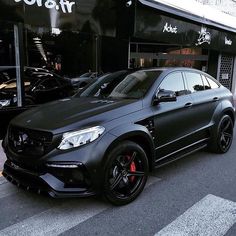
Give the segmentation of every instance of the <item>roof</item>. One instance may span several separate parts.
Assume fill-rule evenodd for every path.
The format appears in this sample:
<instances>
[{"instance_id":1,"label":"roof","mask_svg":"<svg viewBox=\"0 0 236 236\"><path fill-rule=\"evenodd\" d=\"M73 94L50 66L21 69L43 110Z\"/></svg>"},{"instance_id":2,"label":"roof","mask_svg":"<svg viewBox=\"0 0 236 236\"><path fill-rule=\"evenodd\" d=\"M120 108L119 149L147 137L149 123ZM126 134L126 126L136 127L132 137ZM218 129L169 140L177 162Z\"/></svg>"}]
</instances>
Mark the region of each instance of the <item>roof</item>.
<instances>
[{"instance_id":1,"label":"roof","mask_svg":"<svg viewBox=\"0 0 236 236\"><path fill-rule=\"evenodd\" d=\"M193 0L138 0L143 4L175 15L207 25L212 26L236 33L236 17L232 16L221 11L210 6L204 5Z\"/></svg>"}]
</instances>

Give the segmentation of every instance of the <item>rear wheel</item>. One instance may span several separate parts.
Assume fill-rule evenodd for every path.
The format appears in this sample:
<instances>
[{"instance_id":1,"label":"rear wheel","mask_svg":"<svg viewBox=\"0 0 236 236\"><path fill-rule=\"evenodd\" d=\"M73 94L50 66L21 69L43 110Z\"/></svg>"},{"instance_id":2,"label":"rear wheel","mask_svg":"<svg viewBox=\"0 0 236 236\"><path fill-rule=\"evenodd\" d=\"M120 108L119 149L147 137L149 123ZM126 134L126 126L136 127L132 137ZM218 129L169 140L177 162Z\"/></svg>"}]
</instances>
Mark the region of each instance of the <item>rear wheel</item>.
<instances>
[{"instance_id":1,"label":"rear wheel","mask_svg":"<svg viewBox=\"0 0 236 236\"><path fill-rule=\"evenodd\" d=\"M211 143L210 147L213 152L220 153L226 153L229 149L232 143L233 137L233 123L231 117L228 115L224 115L220 120L217 127L216 132L216 134Z\"/></svg>"},{"instance_id":2,"label":"rear wheel","mask_svg":"<svg viewBox=\"0 0 236 236\"><path fill-rule=\"evenodd\" d=\"M142 191L145 185L147 179L148 173L148 160L146 155L143 149L139 145L135 143L130 141L126 141L121 143L112 150L108 156L108 163L105 172L104 190L105 196L112 204L119 205L123 205L128 203L134 200Z\"/></svg>"}]
</instances>

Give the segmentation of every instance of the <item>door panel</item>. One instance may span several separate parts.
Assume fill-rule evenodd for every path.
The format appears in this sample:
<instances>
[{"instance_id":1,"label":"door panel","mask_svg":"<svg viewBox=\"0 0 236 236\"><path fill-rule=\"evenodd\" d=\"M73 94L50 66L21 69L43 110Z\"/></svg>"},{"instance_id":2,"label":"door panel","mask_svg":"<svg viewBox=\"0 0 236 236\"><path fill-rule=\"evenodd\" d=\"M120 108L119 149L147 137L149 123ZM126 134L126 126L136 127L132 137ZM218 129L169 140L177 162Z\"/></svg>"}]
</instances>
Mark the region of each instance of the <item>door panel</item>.
<instances>
[{"instance_id":1,"label":"door panel","mask_svg":"<svg viewBox=\"0 0 236 236\"><path fill-rule=\"evenodd\" d=\"M192 126L191 121L195 115L193 112L191 105L193 103L191 95L186 95L178 97L176 102L164 103L160 104L155 107L153 107L153 111L155 116L155 127L156 127L155 131L157 152L157 157L160 158L165 155L172 152L184 146L189 144L189 140L187 138L183 138L187 135L192 131Z\"/></svg>"},{"instance_id":2,"label":"door panel","mask_svg":"<svg viewBox=\"0 0 236 236\"><path fill-rule=\"evenodd\" d=\"M169 90L174 91L177 97L177 101L173 102L166 102L160 103L153 107L155 128L156 146L156 150L157 158L160 158L186 145L188 145L189 141L185 136L188 135L191 130L191 119L193 119L195 115L192 110L192 106L193 102L191 95L187 94L187 91L183 79L182 72L175 72L166 76L162 82L158 90Z\"/></svg>"},{"instance_id":3,"label":"door panel","mask_svg":"<svg viewBox=\"0 0 236 236\"><path fill-rule=\"evenodd\" d=\"M218 94L218 89L211 89L212 85L208 83L208 80L206 80L205 76L198 73L191 73L187 72L185 73L186 79L186 84L188 85L188 89L191 91L191 95L193 99L193 104L192 109L193 111L196 115L195 119L192 120L192 126L193 132L208 132L204 129L208 128L211 122L212 117L215 110L218 104L219 104L220 94ZM216 86L218 86L217 83Z\"/></svg>"}]
</instances>

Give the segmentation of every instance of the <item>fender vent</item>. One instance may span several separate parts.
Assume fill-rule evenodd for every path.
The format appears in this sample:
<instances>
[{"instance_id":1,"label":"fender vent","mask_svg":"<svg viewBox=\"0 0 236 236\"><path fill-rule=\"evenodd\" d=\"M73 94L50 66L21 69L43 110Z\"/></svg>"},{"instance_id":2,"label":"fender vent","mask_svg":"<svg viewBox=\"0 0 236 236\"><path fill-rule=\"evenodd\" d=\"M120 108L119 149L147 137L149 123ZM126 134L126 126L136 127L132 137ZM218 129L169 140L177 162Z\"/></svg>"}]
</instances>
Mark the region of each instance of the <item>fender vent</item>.
<instances>
[{"instance_id":1,"label":"fender vent","mask_svg":"<svg viewBox=\"0 0 236 236\"><path fill-rule=\"evenodd\" d=\"M155 129L154 120L149 118L150 119L146 119L138 122L136 123L138 124L146 127L150 133L154 141L155 139Z\"/></svg>"}]
</instances>

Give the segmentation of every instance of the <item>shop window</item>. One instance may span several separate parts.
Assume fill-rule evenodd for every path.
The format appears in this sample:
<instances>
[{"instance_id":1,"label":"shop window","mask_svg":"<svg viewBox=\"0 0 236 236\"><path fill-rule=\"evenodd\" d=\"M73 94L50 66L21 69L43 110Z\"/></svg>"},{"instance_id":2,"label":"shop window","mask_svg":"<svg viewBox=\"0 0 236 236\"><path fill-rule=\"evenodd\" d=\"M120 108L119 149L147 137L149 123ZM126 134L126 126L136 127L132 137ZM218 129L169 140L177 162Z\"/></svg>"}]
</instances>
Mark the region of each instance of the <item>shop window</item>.
<instances>
[{"instance_id":1,"label":"shop window","mask_svg":"<svg viewBox=\"0 0 236 236\"><path fill-rule=\"evenodd\" d=\"M31 86L29 90L25 90L25 97L29 97L33 100L30 104L39 104L73 95L78 88L74 85L74 81L79 81L83 74L83 79L89 78L94 79L97 77L99 68L98 64L99 62L99 37L90 32L86 33L78 31L73 31L58 29L59 30L43 27L36 27L29 25L25 25L25 39L24 44L25 56L24 81L30 81L36 86ZM46 91L48 91L47 98L43 97Z\"/></svg>"},{"instance_id":2,"label":"shop window","mask_svg":"<svg viewBox=\"0 0 236 236\"><path fill-rule=\"evenodd\" d=\"M1 110L12 107L17 106L17 97L16 76L15 52L14 26L13 25L5 23L0 23L0 108Z\"/></svg>"},{"instance_id":3,"label":"shop window","mask_svg":"<svg viewBox=\"0 0 236 236\"><path fill-rule=\"evenodd\" d=\"M178 96L185 95L186 93L186 92L183 80L182 73L180 72L174 72L176 73L172 73L165 77L161 84L159 88L161 90L170 90L175 92L177 97Z\"/></svg>"},{"instance_id":4,"label":"shop window","mask_svg":"<svg viewBox=\"0 0 236 236\"><path fill-rule=\"evenodd\" d=\"M25 43L27 47L25 47L26 51L26 66L31 67L38 68L42 68L50 71L60 75L63 77L73 78L78 77L85 73L90 71L93 72L98 68L97 62L98 52L98 38L91 33L83 33L78 31L74 31L60 30L56 31L49 28L41 28L34 27L27 25L25 29L25 35L27 35Z\"/></svg>"},{"instance_id":5,"label":"shop window","mask_svg":"<svg viewBox=\"0 0 236 236\"><path fill-rule=\"evenodd\" d=\"M157 67L155 66L162 67L186 67L195 68L203 71L207 71L208 54L208 50L203 49L199 48L194 48L184 47L177 45L165 45L156 43L156 44L147 43L138 43L130 43L130 68L149 67Z\"/></svg>"}]
</instances>

